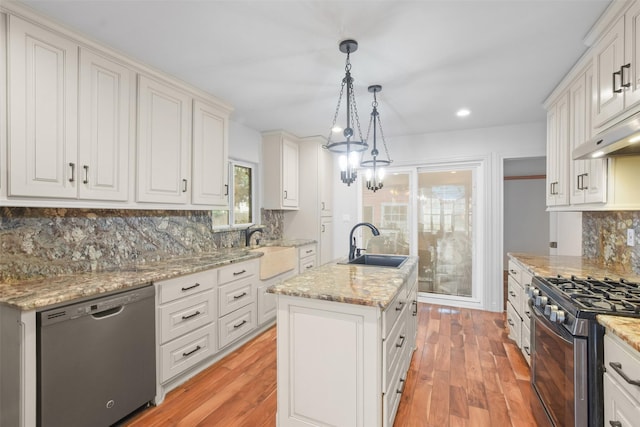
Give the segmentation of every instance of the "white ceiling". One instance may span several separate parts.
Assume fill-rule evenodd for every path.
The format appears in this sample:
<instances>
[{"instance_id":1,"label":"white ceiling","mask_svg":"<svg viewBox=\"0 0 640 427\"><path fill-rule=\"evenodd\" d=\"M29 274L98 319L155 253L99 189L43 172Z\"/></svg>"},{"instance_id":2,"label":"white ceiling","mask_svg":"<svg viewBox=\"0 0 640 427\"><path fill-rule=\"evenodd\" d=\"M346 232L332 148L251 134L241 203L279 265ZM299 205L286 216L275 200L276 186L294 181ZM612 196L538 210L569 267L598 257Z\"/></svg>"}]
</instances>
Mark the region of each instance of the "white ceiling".
<instances>
[{"instance_id":1,"label":"white ceiling","mask_svg":"<svg viewBox=\"0 0 640 427\"><path fill-rule=\"evenodd\" d=\"M25 3L92 38L212 93L235 108L233 119L259 131L284 129L300 136L328 135L336 105L346 57L338 48L338 42L349 37L358 40L359 49L350 56L362 131L366 135L372 99L366 86L380 83L379 110L387 139L393 136L541 121L546 117L541 103L587 48L582 40L609 2L600 0L405 1L401 0L321 1L285 0L177 1L30 0ZM462 106L473 111L463 120L454 115Z\"/></svg>"}]
</instances>

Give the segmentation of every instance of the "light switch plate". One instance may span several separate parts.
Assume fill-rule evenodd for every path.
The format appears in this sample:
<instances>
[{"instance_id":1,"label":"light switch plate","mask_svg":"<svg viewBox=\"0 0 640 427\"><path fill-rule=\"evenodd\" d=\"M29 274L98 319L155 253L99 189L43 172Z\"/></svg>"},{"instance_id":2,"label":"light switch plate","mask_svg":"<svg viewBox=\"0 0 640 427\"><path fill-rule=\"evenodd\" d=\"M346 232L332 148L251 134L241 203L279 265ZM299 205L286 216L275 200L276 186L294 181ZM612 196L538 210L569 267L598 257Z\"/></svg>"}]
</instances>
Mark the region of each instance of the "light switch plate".
<instances>
[{"instance_id":1,"label":"light switch plate","mask_svg":"<svg viewBox=\"0 0 640 427\"><path fill-rule=\"evenodd\" d=\"M627 229L627 246L635 246L635 236L634 229Z\"/></svg>"}]
</instances>

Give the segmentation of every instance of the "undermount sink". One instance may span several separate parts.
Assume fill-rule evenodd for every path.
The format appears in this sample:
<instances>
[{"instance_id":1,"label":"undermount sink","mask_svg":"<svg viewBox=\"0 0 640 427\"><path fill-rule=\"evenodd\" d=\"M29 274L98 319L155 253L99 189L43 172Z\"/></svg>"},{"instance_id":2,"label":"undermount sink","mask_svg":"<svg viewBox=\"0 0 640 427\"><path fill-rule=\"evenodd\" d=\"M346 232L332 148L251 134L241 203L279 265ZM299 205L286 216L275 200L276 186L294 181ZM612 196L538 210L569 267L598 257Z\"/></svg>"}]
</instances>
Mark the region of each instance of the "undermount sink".
<instances>
[{"instance_id":1,"label":"undermount sink","mask_svg":"<svg viewBox=\"0 0 640 427\"><path fill-rule=\"evenodd\" d=\"M365 254L348 261L340 264L349 264L362 265L373 266L390 267L397 268L401 267L408 258L408 256L404 255L394 255L372 254Z\"/></svg>"},{"instance_id":2,"label":"undermount sink","mask_svg":"<svg viewBox=\"0 0 640 427\"><path fill-rule=\"evenodd\" d=\"M275 246L267 246L250 250L253 252L260 252L264 254L260 259L260 279L265 280L296 268L297 260L297 253L295 247Z\"/></svg>"}]
</instances>

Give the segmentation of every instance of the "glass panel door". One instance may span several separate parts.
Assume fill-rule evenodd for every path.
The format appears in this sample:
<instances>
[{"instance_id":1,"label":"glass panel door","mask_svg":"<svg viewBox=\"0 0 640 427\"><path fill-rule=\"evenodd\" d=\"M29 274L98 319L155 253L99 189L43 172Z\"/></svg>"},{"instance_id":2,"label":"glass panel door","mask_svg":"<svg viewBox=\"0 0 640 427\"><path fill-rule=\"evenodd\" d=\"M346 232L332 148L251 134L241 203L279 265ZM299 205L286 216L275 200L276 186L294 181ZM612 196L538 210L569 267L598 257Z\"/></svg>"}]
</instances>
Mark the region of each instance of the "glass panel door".
<instances>
[{"instance_id":1,"label":"glass panel door","mask_svg":"<svg viewBox=\"0 0 640 427\"><path fill-rule=\"evenodd\" d=\"M469 169L442 171L419 171L417 195L419 276L419 291L423 292L463 297L473 297L473 241L474 171Z\"/></svg>"}]
</instances>

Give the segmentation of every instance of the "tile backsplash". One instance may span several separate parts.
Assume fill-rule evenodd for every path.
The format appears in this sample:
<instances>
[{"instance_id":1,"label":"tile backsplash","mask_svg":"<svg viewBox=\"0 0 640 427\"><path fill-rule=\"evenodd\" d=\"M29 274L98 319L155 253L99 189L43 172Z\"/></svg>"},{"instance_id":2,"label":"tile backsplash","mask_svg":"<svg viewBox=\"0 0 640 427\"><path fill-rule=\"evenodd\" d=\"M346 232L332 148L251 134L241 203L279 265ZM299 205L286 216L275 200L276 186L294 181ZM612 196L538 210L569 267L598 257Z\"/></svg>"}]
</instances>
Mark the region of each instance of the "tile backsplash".
<instances>
[{"instance_id":1,"label":"tile backsplash","mask_svg":"<svg viewBox=\"0 0 640 427\"><path fill-rule=\"evenodd\" d=\"M583 212L582 219L582 248L583 256L609 267L614 267L640 275L640 248L637 244L640 230L640 211L603 211L601 212ZM627 246L627 229L633 229L636 237L636 246Z\"/></svg>"},{"instance_id":2,"label":"tile backsplash","mask_svg":"<svg viewBox=\"0 0 640 427\"><path fill-rule=\"evenodd\" d=\"M0 212L0 280L17 279L91 271L108 270L154 261L159 261L175 256L182 256L214 251L220 248L240 247L245 245L245 230L211 231L211 211L171 211L119 210L45 208L21 208L1 207ZM283 215L281 211L262 211L262 223L266 226L262 239L278 239L282 237Z\"/></svg>"}]
</instances>

